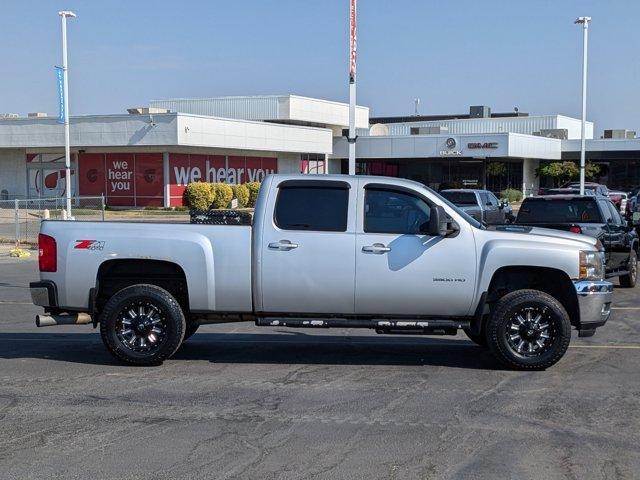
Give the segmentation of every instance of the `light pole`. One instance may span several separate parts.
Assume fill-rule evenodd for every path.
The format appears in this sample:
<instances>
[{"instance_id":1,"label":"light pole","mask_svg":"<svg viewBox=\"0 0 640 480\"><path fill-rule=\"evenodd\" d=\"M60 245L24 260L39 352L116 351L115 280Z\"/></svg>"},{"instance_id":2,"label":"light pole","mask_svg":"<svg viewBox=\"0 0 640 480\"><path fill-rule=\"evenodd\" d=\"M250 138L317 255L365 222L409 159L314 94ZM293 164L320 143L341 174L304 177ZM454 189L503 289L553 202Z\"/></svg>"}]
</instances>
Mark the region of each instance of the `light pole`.
<instances>
[{"instance_id":1,"label":"light pole","mask_svg":"<svg viewBox=\"0 0 640 480\"><path fill-rule=\"evenodd\" d=\"M65 152L65 184L66 212L67 218L71 218L71 181L70 158L70 135L68 99L68 76L67 53L67 18L76 18L75 12L69 11L61 11L57 13L61 16L62 28L63 80L63 86L64 90L63 94L64 126Z\"/></svg>"},{"instance_id":2,"label":"light pole","mask_svg":"<svg viewBox=\"0 0 640 480\"><path fill-rule=\"evenodd\" d=\"M581 136L580 169L580 195L584 195L585 189L585 173L586 165L585 138L586 134L585 130L586 118L586 106L587 84L588 38L588 28L591 17L584 16L576 19L574 24L582 24L583 28L583 53L582 98Z\"/></svg>"}]
</instances>

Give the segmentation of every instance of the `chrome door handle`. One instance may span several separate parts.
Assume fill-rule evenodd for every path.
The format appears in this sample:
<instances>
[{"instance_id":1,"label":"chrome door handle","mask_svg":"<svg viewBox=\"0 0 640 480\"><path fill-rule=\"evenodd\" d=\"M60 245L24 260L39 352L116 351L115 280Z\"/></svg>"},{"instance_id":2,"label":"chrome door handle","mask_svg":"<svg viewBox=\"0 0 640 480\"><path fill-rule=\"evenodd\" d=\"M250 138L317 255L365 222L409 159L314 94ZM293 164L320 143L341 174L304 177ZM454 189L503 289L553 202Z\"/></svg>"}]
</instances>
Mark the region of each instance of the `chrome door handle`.
<instances>
[{"instance_id":1,"label":"chrome door handle","mask_svg":"<svg viewBox=\"0 0 640 480\"><path fill-rule=\"evenodd\" d=\"M297 248L298 248L299 245L297 243L293 243L288 240L281 240L281 241L269 243L268 246L271 249L287 251Z\"/></svg>"},{"instance_id":2,"label":"chrome door handle","mask_svg":"<svg viewBox=\"0 0 640 480\"><path fill-rule=\"evenodd\" d=\"M363 246L362 248L362 252L366 253L381 254L386 253L391 251L391 248L386 246L383 244L379 243L375 243L375 244L368 246Z\"/></svg>"}]
</instances>

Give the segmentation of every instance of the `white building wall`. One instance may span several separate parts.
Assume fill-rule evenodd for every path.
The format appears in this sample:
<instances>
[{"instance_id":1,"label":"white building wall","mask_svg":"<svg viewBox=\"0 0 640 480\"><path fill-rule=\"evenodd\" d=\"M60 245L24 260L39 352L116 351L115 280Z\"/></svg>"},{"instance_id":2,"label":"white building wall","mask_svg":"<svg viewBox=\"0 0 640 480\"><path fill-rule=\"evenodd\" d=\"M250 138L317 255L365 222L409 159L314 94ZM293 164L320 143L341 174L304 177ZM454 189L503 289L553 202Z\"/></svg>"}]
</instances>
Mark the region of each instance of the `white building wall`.
<instances>
[{"instance_id":1,"label":"white building wall","mask_svg":"<svg viewBox=\"0 0 640 480\"><path fill-rule=\"evenodd\" d=\"M293 154L279 153L278 156L278 173L300 173L300 154Z\"/></svg>"},{"instance_id":2,"label":"white building wall","mask_svg":"<svg viewBox=\"0 0 640 480\"><path fill-rule=\"evenodd\" d=\"M285 125L263 122L228 119L191 115L179 115L177 129L178 145L233 149L326 154L332 152L332 133L330 129Z\"/></svg>"},{"instance_id":3,"label":"white building wall","mask_svg":"<svg viewBox=\"0 0 640 480\"><path fill-rule=\"evenodd\" d=\"M536 170L538 167L540 162L536 159L525 158L523 161L523 180L522 191L525 197L529 196L536 195L538 191L539 185L539 179L536 175Z\"/></svg>"},{"instance_id":4,"label":"white building wall","mask_svg":"<svg viewBox=\"0 0 640 480\"><path fill-rule=\"evenodd\" d=\"M26 187L27 183L26 170L26 153L24 149L0 149L0 194L4 189L9 193L9 198L13 198L17 197L22 198L26 196Z\"/></svg>"},{"instance_id":5,"label":"white building wall","mask_svg":"<svg viewBox=\"0 0 640 480\"><path fill-rule=\"evenodd\" d=\"M581 132L581 120L559 115L548 115L546 116L512 117L500 118L484 118L464 119L398 123L385 124L388 128L390 136L410 135L411 127L435 127L439 126L448 128L448 134L452 135L459 134L517 133L530 135L544 129L567 128L569 138L580 138ZM593 122L586 122L586 138L593 138ZM369 135L368 129L358 130L358 135L365 136Z\"/></svg>"},{"instance_id":6,"label":"white building wall","mask_svg":"<svg viewBox=\"0 0 640 480\"><path fill-rule=\"evenodd\" d=\"M265 120L289 122L305 122L348 127L349 110L348 104L321 99L291 95L276 95L274 96L248 96L155 100L150 102L150 107L164 108L174 112L234 119L261 121ZM368 128L369 122L369 107L356 106L356 127L361 128Z\"/></svg>"}]
</instances>

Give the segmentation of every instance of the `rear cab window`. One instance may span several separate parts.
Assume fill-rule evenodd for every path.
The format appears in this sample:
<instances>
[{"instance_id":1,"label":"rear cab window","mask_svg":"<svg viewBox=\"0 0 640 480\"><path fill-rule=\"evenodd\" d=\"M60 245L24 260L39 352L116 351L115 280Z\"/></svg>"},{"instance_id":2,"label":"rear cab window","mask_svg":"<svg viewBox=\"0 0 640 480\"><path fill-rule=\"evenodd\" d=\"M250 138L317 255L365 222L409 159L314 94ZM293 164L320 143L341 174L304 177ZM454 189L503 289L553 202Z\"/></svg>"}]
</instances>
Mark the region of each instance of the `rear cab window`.
<instances>
[{"instance_id":1,"label":"rear cab window","mask_svg":"<svg viewBox=\"0 0 640 480\"><path fill-rule=\"evenodd\" d=\"M447 191L443 191L439 194L448 200L455 205L460 206L477 205L476 193L471 192Z\"/></svg>"},{"instance_id":2,"label":"rear cab window","mask_svg":"<svg viewBox=\"0 0 640 480\"><path fill-rule=\"evenodd\" d=\"M557 223L604 223L602 215L594 198L531 198L525 199L520 209L515 223L520 224L534 224L538 223L542 224Z\"/></svg>"},{"instance_id":3,"label":"rear cab window","mask_svg":"<svg viewBox=\"0 0 640 480\"><path fill-rule=\"evenodd\" d=\"M349 204L349 186L340 182L324 182L327 186L318 185L313 183L306 185L302 182L285 182L279 189L274 212L274 221L277 227L283 230L298 230L336 232L345 232L347 227Z\"/></svg>"}]
</instances>

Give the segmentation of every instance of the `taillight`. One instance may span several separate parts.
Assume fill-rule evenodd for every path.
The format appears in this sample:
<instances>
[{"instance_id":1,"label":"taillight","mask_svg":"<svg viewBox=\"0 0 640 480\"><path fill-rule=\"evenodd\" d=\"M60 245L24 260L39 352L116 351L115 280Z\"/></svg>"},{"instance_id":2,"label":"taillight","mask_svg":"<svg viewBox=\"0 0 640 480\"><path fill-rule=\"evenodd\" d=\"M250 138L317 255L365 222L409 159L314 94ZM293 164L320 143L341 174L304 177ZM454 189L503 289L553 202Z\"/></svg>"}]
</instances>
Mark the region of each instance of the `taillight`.
<instances>
[{"instance_id":1,"label":"taillight","mask_svg":"<svg viewBox=\"0 0 640 480\"><path fill-rule=\"evenodd\" d=\"M579 226L574 226L576 225L569 227L569 231L572 233L581 234L582 232L581 227Z\"/></svg>"},{"instance_id":2,"label":"taillight","mask_svg":"<svg viewBox=\"0 0 640 480\"><path fill-rule=\"evenodd\" d=\"M39 256L39 268L40 272L57 272L57 247L55 239L49 235L39 234L38 238Z\"/></svg>"}]
</instances>

